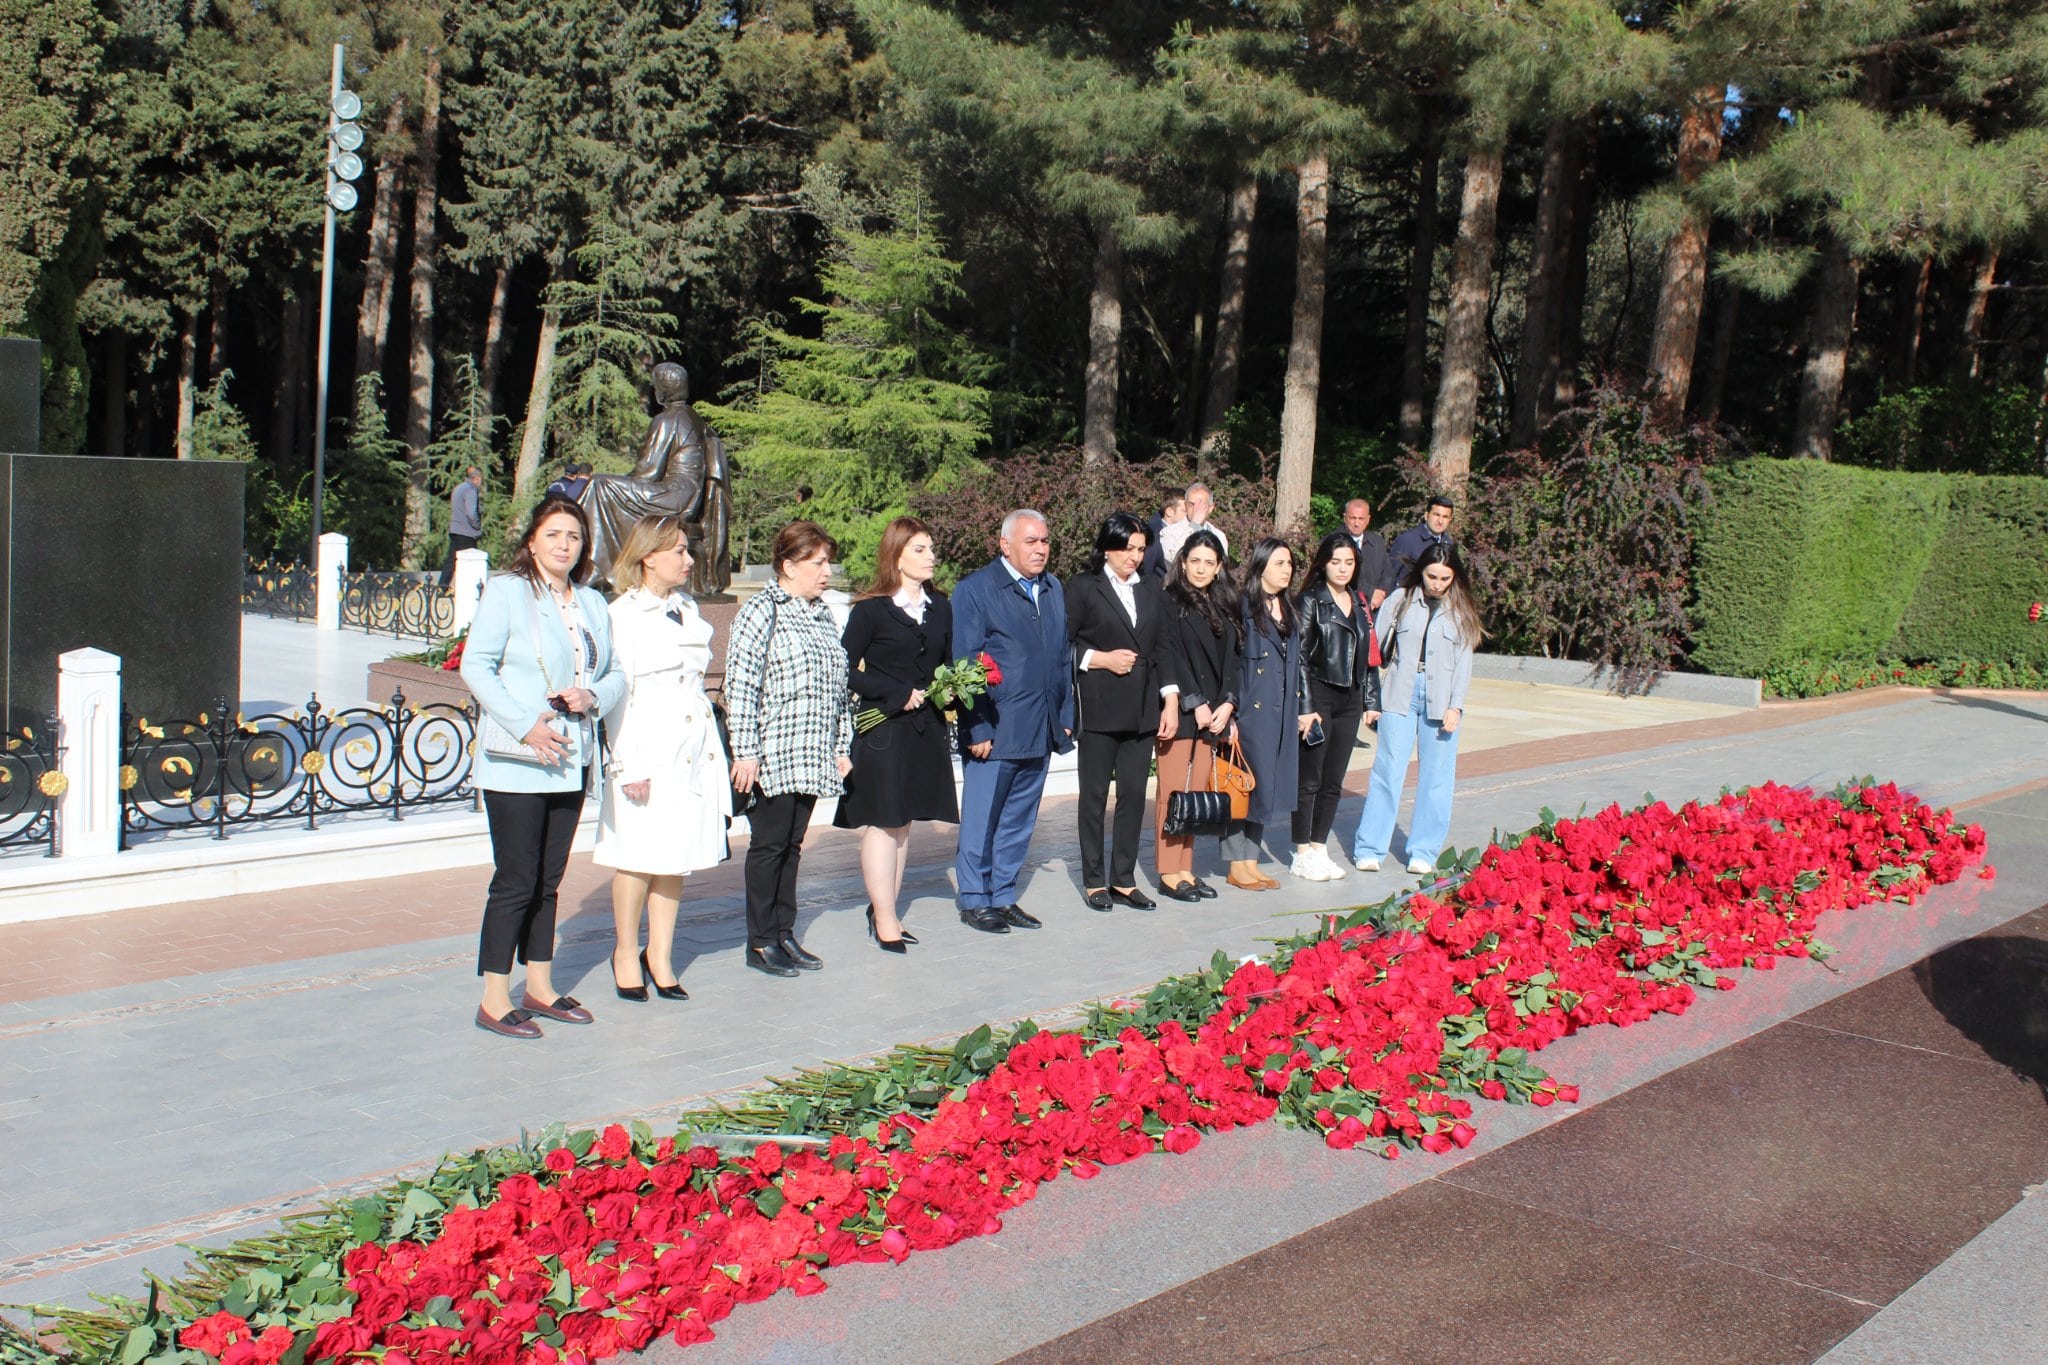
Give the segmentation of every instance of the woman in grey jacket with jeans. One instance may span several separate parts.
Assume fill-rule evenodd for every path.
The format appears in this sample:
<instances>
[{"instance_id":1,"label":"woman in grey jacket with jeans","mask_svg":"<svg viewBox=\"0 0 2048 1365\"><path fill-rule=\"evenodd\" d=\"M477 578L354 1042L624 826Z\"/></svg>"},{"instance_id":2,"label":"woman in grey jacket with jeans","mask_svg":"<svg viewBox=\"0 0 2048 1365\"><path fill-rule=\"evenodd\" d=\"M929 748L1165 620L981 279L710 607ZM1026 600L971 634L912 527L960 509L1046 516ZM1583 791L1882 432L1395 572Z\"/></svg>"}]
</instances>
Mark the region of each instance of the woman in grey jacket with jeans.
<instances>
[{"instance_id":1,"label":"woman in grey jacket with jeans","mask_svg":"<svg viewBox=\"0 0 2048 1365\"><path fill-rule=\"evenodd\" d=\"M1374 627L1385 661L1378 745L1364 814L1354 840L1353 861L1362 871L1377 871L1388 852L1411 750L1418 755L1420 772L1407 846L1408 870L1413 873L1432 872L1447 836L1455 781L1457 742L1476 649L1484 635L1457 549L1449 544L1425 547L1398 590L1385 599Z\"/></svg>"}]
</instances>

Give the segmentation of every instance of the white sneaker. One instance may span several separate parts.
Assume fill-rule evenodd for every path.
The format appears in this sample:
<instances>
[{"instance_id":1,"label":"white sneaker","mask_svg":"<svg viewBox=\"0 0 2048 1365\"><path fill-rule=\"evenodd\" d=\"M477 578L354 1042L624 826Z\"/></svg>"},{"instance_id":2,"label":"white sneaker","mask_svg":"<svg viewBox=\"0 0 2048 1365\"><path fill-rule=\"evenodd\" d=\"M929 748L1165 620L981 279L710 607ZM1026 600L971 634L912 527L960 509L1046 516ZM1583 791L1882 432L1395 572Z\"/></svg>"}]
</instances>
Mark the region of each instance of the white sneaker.
<instances>
[{"instance_id":1,"label":"white sneaker","mask_svg":"<svg viewBox=\"0 0 2048 1365\"><path fill-rule=\"evenodd\" d=\"M1377 858L1353 858L1353 864L1360 872L1373 873L1381 871L1381 861Z\"/></svg>"},{"instance_id":2,"label":"white sneaker","mask_svg":"<svg viewBox=\"0 0 2048 1365\"><path fill-rule=\"evenodd\" d=\"M1343 879L1346 875L1344 868L1331 859L1326 845L1316 845L1313 851L1324 880L1334 881Z\"/></svg>"},{"instance_id":3,"label":"white sneaker","mask_svg":"<svg viewBox=\"0 0 2048 1365\"><path fill-rule=\"evenodd\" d=\"M1436 870L1436 863L1418 858L1410 861L1407 866L1407 871L1411 874L1422 875L1433 874Z\"/></svg>"},{"instance_id":4,"label":"white sneaker","mask_svg":"<svg viewBox=\"0 0 2048 1365\"><path fill-rule=\"evenodd\" d=\"M1289 867L1291 875L1302 880L1317 881L1326 880L1316 865L1309 847L1305 845L1296 849Z\"/></svg>"}]
</instances>

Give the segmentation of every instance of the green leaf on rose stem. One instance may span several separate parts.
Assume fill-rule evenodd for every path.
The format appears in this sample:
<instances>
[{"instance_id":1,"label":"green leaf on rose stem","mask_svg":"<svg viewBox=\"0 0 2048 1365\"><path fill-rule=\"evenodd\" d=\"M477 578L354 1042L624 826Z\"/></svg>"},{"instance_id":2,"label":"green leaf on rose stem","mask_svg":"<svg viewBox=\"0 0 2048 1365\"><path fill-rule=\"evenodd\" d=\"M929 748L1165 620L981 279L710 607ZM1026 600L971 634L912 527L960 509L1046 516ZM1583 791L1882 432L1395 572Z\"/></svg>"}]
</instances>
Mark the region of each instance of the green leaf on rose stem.
<instances>
[{"instance_id":1,"label":"green leaf on rose stem","mask_svg":"<svg viewBox=\"0 0 2048 1365\"><path fill-rule=\"evenodd\" d=\"M1012 1046L1024 1043L1037 1036L1042 1031L1033 1019L1027 1018L1016 1028L1012 1035Z\"/></svg>"},{"instance_id":2,"label":"green leaf on rose stem","mask_svg":"<svg viewBox=\"0 0 2048 1365\"><path fill-rule=\"evenodd\" d=\"M419 1186L413 1186L405 1193L402 1208L418 1217L422 1217L443 1211L445 1205L428 1190Z\"/></svg>"},{"instance_id":3,"label":"green leaf on rose stem","mask_svg":"<svg viewBox=\"0 0 2048 1365\"><path fill-rule=\"evenodd\" d=\"M550 1288L544 1301L564 1307L570 1306L573 1301L573 1286L568 1269L557 1264L551 1275ZM544 1265L555 1258L550 1257L543 1261Z\"/></svg>"},{"instance_id":4,"label":"green leaf on rose stem","mask_svg":"<svg viewBox=\"0 0 2048 1365\"><path fill-rule=\"evenodd\" d=\"M787 1199L780 1189L770 1185L755 1194L754 1202L763 1216L771 1219L778 1215L786 1205Z\"/></svg>"},{"instance_id":5,"label":"green leaf on rose stem","mask_svg":"<svg viewBox=\"0 0 2048 1365\"><path fill-rule=\"evenodd\" d=\"M309 1331L302 1331L295 1334L295 1338L292 1344L279 1359L278 1365L303 1365L314 1341L314 1334Z\"/></svg>"},{"instance_id":6,"label":"green leaf on rose stem","mask_svg":"<svg viewBox=\"0 0 2048 1365\"><path fill-rule=\"evenodd\" d=\"M1536 986L1549 986L1555 983L1556 977L1554 972L1546 969L1538 972L1528 978L1529 984Z\"/></svg>"},{"instance_id":7,"label":"green leaf on rose stem","mask_svg":"<svg viewBox=\"0 0 2048 1365\"><path fill-rule=\"evenodd\" d=\"M962 1037L954 1044L953 1055L958 1060L967 1060L978 1050L986 1046L991 1036L991 1028L984 1024Z\"/></svg>"},{"instance_id":8,"label":"green leaf on rose stem","mask_svg":"<svg viewBox=\"0 0 2048 1365\"><path fill-rule=\"evenodd\" d=\"M245 1279L237 1278L221 1297L221 1309L239 1317L247 1318L254 1309L254 1304Z\"/></svg>"},{"instance_id":9,"label":"green leaf on rose stem","mask_svg":"<svg viewBox=\"0 0 2048 1365\"><path fill-rule=\"evenodd\" d=\"M565 1143L579 1161L585 1157L597 1141L598 1133L591 1129L583 1129L569 1134Z\"/></svg>"},{"instance_id":10,"label":"green leaf on rose stem","mask_svg":"<svg viewBox=\"0 0 2048 1365\"><path fill-rule=\"evenodd\" d=\"M282 1292L284 1284L283 1277L275 1271L267 1268L255 1268L248 1273L248 1278L252 1291L261 1299L267 1300L277 1296Z\"/></svg>"},{"instance_id":11,"label":"green leaf on rose stem","mask_svg":"<svg viewBox=\"0 0 2048 1365\"><path fill-rule=\"evenodd\" d=\"M1526 1050L1518 1047L1510 1047L1500 1051L1495 1060L1500 1066L1510 1068L1518 1066L1526 1060L1529 1054Z\"/></svg>"},{"instance_id":12,"label":"green leaf on rose stem","mask_svg":"<svg viewBox=\"0 0 2048 1365\"><path fill-rule=\"evenodd\" d=\"M631 1121L630 1130L636 1145L652 1146L655 1141L653 1131L650 1125L641 1119L635 1119Z\"/></svg>"},{"instance_id":13,"label":"green leaf on rose stem","mask_svg":"<svg viewBox=\"0 0 2048 1365\"><path fill-rule=\"evenodd\" d=\"M153 1325L141 1324L131 1329L124 1338L119 1357L120 1365L135 1365L147 1357L155 1346L157 1333Z\"/></svg>"}]
</instances>

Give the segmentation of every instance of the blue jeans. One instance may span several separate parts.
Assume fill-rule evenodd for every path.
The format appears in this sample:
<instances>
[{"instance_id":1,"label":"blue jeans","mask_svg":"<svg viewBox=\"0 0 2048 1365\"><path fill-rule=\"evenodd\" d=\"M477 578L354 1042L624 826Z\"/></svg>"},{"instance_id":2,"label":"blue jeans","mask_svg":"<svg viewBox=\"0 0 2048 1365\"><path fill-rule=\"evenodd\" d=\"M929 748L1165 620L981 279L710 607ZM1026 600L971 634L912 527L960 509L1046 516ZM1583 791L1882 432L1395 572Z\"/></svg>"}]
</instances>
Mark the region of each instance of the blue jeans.
<instances>
[{"instance_id":1,"label":"blue jeans","mask_svg":"<svg viewBox=\"0 0 2048 1365\"><path fill-rule=\"evenodd\" d=\"M1445 733L1440 722L1427 719L1426 684L1418 669L1414 692L1404 712L1383 711L1378 727L1378 746L1363 817L1354 840L1354 862L1387 857L1411 753L1418 752L1420 772L1407 845L1407 861L1423 860L1434 863L1447 838L1456 770L1458 733Z\"/></svg>"}]
</instances>

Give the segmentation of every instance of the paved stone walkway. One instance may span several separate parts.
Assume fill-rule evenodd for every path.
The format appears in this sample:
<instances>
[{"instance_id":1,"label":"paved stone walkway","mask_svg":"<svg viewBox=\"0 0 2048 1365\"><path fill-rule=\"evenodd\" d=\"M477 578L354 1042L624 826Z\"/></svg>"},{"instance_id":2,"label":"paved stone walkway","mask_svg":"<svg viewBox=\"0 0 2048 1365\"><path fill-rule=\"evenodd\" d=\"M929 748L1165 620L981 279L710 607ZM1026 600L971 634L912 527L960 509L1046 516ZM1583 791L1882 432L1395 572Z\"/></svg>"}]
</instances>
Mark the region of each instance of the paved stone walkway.
<instances>
[{"instance_id":1,"label":"paved stone walkway","mask_svg":"<svg viewBox=\"0 0 2048 1365\"><path fill-rule=\"evenodd\" d=\"M594 1028L553 1027L544 1043L517 1045L472 1030L474 923L484 869L0 928L0 1133L10 1198L0 1207L0 1300L80 1301L92 1291L136 1289L142 1268L175 1269L178 1242L224 1240L333 1194L374 1185L447 1149L514 1138L523 1125L672 1112L680 1103L782 1070L1140 989L1221 949L1242 954L1295 925L1283 917L1377 899L1409 881L1393 873L1141 913L1094 914L1079 903L1071 860L1073 802L1052 801L1042 814L1025 901L1048 927L995 940L958 926L949 907L950 830L918 831L909 920L926 942L905 959L883 957L864 942L852 838L815 830L803 884L805 940L831 964L822 975L782 983L743 970L737 868L729 864L690 885L676 953L693 1001L628 1006L603 989L611 937L603 876L580 858L570 873L557 980L597 1009ZM1527 824L1542 805L1563 813L1654 793L1673 801L1767 778L1824 785L1864 771L1900 781L1931 799L2000 811L1993 848L2002 880L1955 889L1913 914L1881 916L1824 936L1846 947L1836 973L1781 971L1676 1022L1570 1041L1555 1064L1588 1085L1589 1101L1610 1096L2037 904L2048 844L2022 793L2048 784L2048 698L1887 692L1656 727L1500 746L1463 762L1452 839L1463 846ZM1100 1179L1060 1217L1041 1212L1077 1198L1067 1181L1049 1190L1000 1237L845 1282L847 1291L736 1316L712 1350L754 1359L879 1359L919 1340L951 1359L990 1359L1047 1340L1390 1192L1388 1171L1421 1171L1423 1163L1332 1162L1298 1135L1263 1133L1209 1143L1184 1161L1137 1163L1125 1198ZM990 1287L1021 1264L1045 1273L1062 1257L1085 1275L1087 1293L1050 1293L1044 1277ZM1489 1123L1488 1145L1528 1132L1524 1109ZM1175 1238L1173 1253L1138 1262L1153 1225ZM1200 1231L1160 1212L1207 1209ZM1339 819L1340 838L1357 820L1355 798Z\"/></svg>"}]
</instances>

